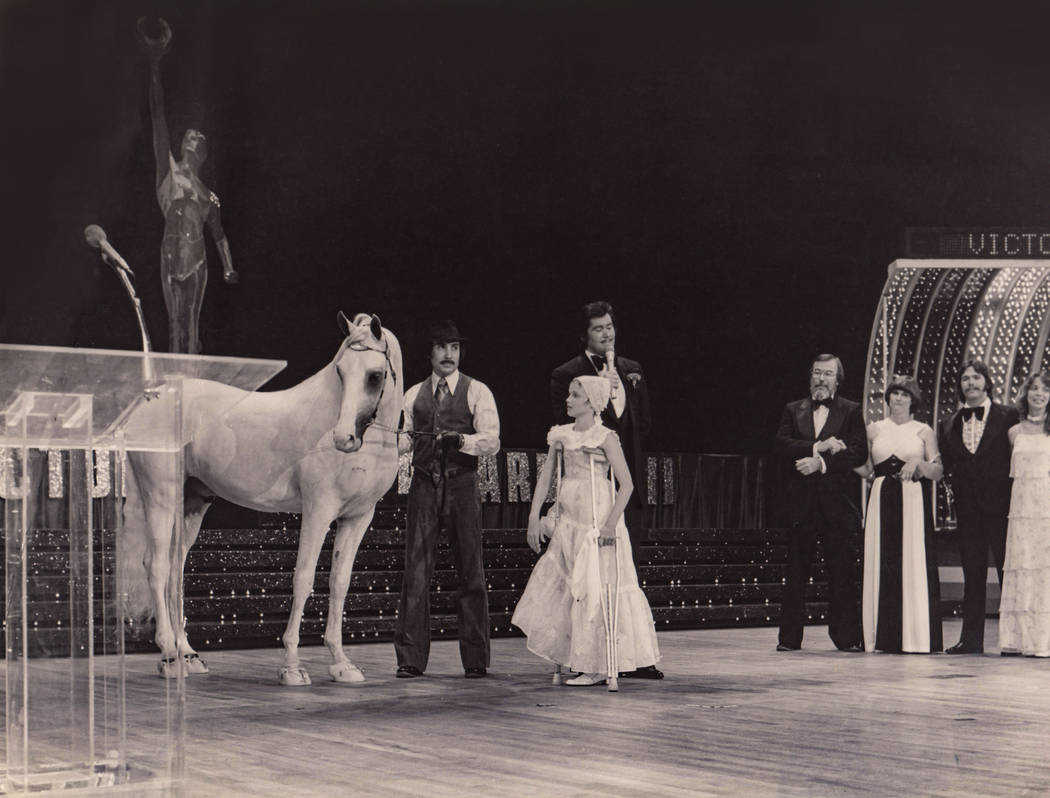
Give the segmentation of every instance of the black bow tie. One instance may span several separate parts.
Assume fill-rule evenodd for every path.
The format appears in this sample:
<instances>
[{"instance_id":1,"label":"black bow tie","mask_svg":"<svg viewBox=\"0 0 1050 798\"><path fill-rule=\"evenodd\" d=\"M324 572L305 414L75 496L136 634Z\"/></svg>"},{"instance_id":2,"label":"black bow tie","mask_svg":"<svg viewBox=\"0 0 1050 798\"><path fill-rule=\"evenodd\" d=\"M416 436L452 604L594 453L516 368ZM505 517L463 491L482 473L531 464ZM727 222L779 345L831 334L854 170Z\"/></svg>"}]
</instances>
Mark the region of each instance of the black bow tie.
<instances>
[{"instance_id":1,"label":"black bow tie","mask_svg":"<svg viewBox=\"0 0 1050 798\"><path fill-rule=\"evenodd\" d=\"M812 399L813 409L814 411L820 407L830 408L833 400L832 398L828 398L824 399Z\"/></svg>"},{"instance_id":2,"label":"black bow tie","mask_svg":"<svg viewBox=\"0 0 1050 798\"><path fill-rule=\"evenodd\" d=\"M604 357L591 354L590 358L595 367L599 372L603 370L606 365L606 361Z\"/></svg>"},{"instance_id":3,"label":"black bow tie","mask_svg":"<svg viewBox=\"0 0 1050 798\"><path fill-rule=\"evenodd\" d=\"M966 407L962 408L962 417L964 421L968 421L976 415L977 421L984 421L985 409L983 405L976 407Z\"/></svg>"}]
</instances>

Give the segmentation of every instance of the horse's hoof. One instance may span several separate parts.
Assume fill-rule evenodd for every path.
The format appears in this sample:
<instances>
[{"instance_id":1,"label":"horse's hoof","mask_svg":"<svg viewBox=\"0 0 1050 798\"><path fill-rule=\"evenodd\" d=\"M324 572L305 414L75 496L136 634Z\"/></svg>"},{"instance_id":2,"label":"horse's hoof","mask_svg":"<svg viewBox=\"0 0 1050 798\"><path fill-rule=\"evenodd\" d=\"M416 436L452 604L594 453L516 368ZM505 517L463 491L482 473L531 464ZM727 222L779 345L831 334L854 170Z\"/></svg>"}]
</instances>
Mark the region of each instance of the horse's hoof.
<instances>
[{"instance_id":1,"label":"horse's hoof","mask_svg":"<svg viewBox=\"0 0 1050 798\"><path fill-rule=\"evenodd\" d=\"M206 663L196 652L183 655L183 662L186 674L208 674L210 670Z\"/></svg>"},{"instance_id":2,"label":"horse's hoof","mask_svg":"<svg viewBox=\"0 0 1050 798\"><path fill-rule=\"evenodd\" d=\"M311 684L311 680L309 675L305 668L299 667L286 667L281 669L279 676L279 683L284 686L306 686Z\"/></svg>"},{"instance_id":3,"label":"horse's hoof","mask_svg":"<svg viewBox=\"0 0 1050 798\"><path fill-rule=\"evenodd\" d=\"M357 683L365 681L365 676L361 670L355 665L347 660L332 664L328 669L331 677L334 681L342 683Z\"/></svg>"},{"instance_id":4,"label":"horse's hoof","mask_svg":"<svg viewBox=\"0 0 1050 798\"><path fill-rule=\"evenodd\" d=\"M169 658L163 658L158 662L157 667L158 673L161 678L169 679L173 679L178 677L181 664L177 657L171 657Z\"/></svg>"}]
</instances>

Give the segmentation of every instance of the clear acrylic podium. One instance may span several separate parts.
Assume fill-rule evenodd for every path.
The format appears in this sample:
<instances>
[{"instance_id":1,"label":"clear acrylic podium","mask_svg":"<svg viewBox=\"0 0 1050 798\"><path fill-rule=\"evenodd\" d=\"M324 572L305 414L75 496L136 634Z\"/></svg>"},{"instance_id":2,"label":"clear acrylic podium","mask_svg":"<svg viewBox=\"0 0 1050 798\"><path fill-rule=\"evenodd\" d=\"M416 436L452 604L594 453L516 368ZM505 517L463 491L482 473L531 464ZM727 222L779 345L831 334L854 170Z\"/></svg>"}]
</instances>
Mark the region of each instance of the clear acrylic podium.
<instances>
[{"instance_id":1,"label":"clear acrylic podium","mask_svg":"<svg viewBox=\"0 0 1050 798\"><path fill-rule=\"evenodd\" d=\"M184 770L184 678L159 679L153 659L129 671L125 656L126 623L119 602L125 590L120 560L124 455L128 451L168 452L181 465L189 410L181 403L184 378L209 379L247 390L258 388L287 365L282 361L0 344L0 502L3 506L5 601L4 722L6 759L0 778L0 794L62 789L109 788L115 793L177 794ZM173 567L167 598L182 619L181 569ZM177 512L172 551L181 548L181 514Z\"/></svg>"}]
</instances>

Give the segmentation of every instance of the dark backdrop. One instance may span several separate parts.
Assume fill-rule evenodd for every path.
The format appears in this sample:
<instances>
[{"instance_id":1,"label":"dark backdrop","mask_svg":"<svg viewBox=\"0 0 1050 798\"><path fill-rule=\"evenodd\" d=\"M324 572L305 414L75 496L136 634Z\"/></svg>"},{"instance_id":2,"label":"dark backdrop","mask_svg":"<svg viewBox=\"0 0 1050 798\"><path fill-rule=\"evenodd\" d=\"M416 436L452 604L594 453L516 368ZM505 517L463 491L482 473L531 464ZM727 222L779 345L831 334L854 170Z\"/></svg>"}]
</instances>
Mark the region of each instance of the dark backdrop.
<instances>
[{"instance_id":1,"label":"dark backdrop","mask_svg":"<svg viewBox=\"0 0 1050 798\"><path fill-rule=\"evenodd\" d=\"M636 2L381 0L374 2L207 2L7 0L0 8L0 60L3 253L2 342L132 348L139 344L132 311L116 278L83 243L83 226L97 222L134 267L155 344L165 347L166 319L156 271L162 220L153 195L153 164L147 104L147 64L134 45L135 17L164 15L174 30L173 49L162 64L173 143L192 125L210 137L204 179L218 195L241 284L224 287L214 247L202 326L206 353L288 359L274 388L297 382L324 365L337 347L336 310L376 312L403 340L412 382L426 375L424 327L434 317L453 317L471 339L463 367L495 390L508 446L540 446L550 422L547 389L549 370L577 350L576 313L583 301L605 297L617 307L620 353L644 362L655 410L653 449L748 453L767 449L783 403L802 394L811 355L838 351L847 363L845 394L857 397L877 296L906 226L1046 225L1044 194L1050 182L1050 50L1045 43L1050 14L1042 3Z\"/></svg>"}]
</instances>

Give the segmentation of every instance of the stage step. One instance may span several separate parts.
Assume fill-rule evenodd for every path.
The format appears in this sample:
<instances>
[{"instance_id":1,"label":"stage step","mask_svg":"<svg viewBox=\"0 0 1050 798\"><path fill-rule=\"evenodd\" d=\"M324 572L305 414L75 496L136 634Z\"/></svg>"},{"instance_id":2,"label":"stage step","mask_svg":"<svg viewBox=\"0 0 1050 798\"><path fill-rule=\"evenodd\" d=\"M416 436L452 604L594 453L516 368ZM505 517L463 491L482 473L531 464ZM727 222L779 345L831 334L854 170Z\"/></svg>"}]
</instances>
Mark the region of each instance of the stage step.
<instances>
[{"instance_id":1,"label":"stage step","mask_svg":"<svg viewBox=\"0 0 1050 798\"><path fill-rule=\"evenodd\" d=\"M650 602L658 629L776 625L787 550L785 529L732 529L650 529L639 549L639 580ZM184 606L191 639L200 649L279 645L291 602L292 575L298 542L298 517L289 515L266 527L203 529L187 560ZM391 640L396 617L404 557L404 508L381 508L362 544L343 611L343 628L345 641ZM53 654L68 650L68 538L60 529L35 531L28 567L33 595L47 598L33 601L28 609L41 649ZM524 529L485 529L484 538L492 633L496 636L519 634L510 624L511 615L538 557L526 546ZM456 577L448 544L439 543L432 597L433 633L437 639L456 636L455 600ZM328 608L327 586L333 535L329 533L319 559L313 594L307 603L300 635L303 644L320 643ZM101 629L103 607L99 571L113 573L113 532L95 532L96 621ZM813 623L823 622L827 599L822 566L815 564L806 606ZM128 627L128 651L152 650L152 623Z\"/></svg>"}]
</instances>

